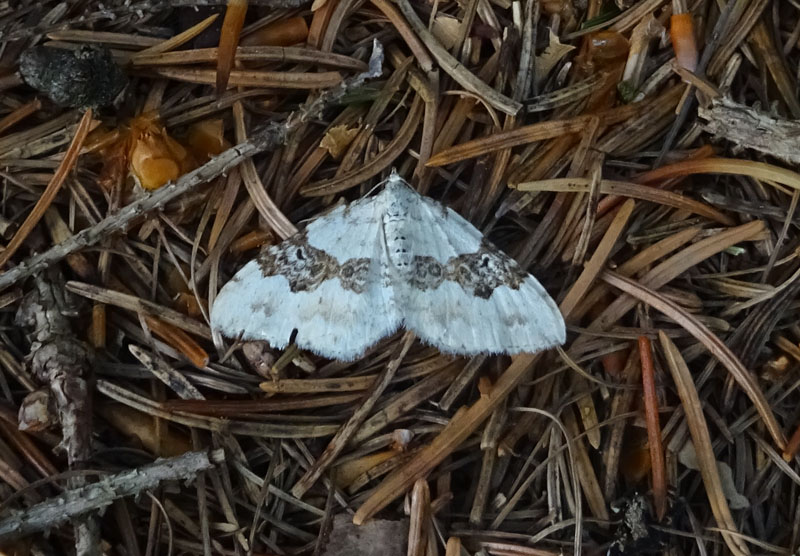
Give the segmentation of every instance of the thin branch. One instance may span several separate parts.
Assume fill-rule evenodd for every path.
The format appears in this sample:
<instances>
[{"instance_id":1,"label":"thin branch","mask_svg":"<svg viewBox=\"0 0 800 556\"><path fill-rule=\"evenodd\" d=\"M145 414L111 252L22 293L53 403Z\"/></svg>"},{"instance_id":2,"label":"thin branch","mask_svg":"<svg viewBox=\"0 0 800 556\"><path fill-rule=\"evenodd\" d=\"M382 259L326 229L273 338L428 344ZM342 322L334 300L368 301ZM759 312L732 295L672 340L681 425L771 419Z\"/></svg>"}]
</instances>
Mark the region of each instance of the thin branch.
<instances>
[{"instance_id":1,"label":"thin branch","mask_svg":"<svg viewBox=\"0 0 800 556\"><path fill-rule=\"evenodd\" d=\"M8 541L49 530L71 519L86 513L106 508L118 499L155 488L163 481L192 479L200 472L211 468L225 461L224 451L220 449L208 452L189 452L178 457L158 460L154 463L105 478L98 482L78 489L70 490L28 509L14 512L0 522L0 539Z\"/></svg>"}]
</instances>

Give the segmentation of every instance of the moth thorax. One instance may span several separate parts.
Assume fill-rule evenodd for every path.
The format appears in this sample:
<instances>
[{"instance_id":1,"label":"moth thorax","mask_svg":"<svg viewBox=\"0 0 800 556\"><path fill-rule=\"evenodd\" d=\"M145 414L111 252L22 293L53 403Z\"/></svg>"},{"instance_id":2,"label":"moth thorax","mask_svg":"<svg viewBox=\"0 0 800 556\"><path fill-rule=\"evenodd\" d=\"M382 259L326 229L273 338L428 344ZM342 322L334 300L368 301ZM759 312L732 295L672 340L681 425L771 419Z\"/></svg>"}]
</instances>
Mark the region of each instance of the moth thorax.
<instances>
[{"instance_id":1,"label":"moth thorax","mask_svg":"<svg viewBox=\"0 0 800 556\"><path fill-rule=\"evenodd\" d=\"M413 256L407 232L407 223L402 215L396 214L392 210L388 210L384 218L384 230L386 241L386 245L389 258L395 268L402 273L410 272L412 268Z\"/></svg>"}]
</instances>

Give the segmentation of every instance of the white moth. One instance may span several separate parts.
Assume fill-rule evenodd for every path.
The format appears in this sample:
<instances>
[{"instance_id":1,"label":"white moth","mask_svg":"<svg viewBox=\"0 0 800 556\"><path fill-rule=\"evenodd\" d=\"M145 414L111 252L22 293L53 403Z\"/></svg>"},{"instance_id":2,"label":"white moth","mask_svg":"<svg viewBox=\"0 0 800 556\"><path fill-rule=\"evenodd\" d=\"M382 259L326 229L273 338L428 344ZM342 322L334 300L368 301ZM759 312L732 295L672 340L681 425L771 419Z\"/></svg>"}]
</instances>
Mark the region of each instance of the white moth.
<instances>
[{"instance_id":1,"label":"white moth","mask_svg":"<svg viewBox=\"0 0 800 556\"><path fill-rule=\"evenodd\" d=\"M221 289L211 311L211 326L228 337L268 341L273 348L284 349L296 329L295 345L331 359L352 360L363 354L366 349L402 326L445 353L458 354L534 352L565 343L565 325L558 307L537 280L506 255L490 244L474 226L450 209L416 192L393 172L381 193L340 207L310 223L305 230L266 250L246 265Z\"/></svg>"}]
</instances>

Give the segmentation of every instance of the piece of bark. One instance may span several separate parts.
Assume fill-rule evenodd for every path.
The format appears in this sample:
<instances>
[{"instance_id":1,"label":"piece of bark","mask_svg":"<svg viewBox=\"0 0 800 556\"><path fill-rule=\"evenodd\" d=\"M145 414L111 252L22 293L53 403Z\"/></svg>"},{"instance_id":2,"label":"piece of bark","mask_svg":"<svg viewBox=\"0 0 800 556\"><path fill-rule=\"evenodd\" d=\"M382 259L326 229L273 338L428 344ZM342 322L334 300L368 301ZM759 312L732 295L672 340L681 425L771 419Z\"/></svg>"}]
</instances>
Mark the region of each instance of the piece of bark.
<instances>
[{"instance_id":1,"label":"piece of bark","mask_svg":"<svg viewBox=\"0 0 800 556\"><path fill-rule=\"evenodd\" d=\"M339 514L334 517L332 529L327 543L320 556L405 556L407 549L408 530L409 526L408 520L390 520L374 519L362 525L354 525L350 516L346 514Z\"/></svg>"},{"instance_id":2,"label":"piece of bark","mask_svg":"<svg viewBox=\"0 0 800 556\"><path fill-rule=\"evenodd\" d=\"M735 102L729 98L723 97L714 100L709 108L698 108L698 115L706 121L703 127L709 133L719 138L723 138L735 144L738 149L749 148L774 157L791 164L800 163L800 121L784 119Z\"/></svg>"}]
</instances>

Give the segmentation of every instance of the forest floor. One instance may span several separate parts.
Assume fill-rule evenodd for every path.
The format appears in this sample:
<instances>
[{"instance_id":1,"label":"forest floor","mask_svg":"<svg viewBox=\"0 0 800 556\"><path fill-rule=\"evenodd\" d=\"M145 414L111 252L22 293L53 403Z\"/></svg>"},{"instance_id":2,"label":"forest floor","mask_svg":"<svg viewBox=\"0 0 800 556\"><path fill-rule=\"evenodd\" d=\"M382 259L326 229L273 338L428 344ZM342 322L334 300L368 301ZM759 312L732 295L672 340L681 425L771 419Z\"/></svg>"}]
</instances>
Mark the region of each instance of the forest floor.
<instances>
[{"instance_id":1,"label":"forest floor","mask_svg":"<svg viewBox=\"0 0 800 556\"><path fill-rule=\"evenodd\" d=\"M88 0L0 1L0 546L6 555L99 554L522 556L573 554L796 554L800 546L800 320L800 172L800 4L794 0L313 0ZM327 271L305 262L306 226L338 206L378 194L393 170L417 190L460 214L540 282L564 315L566 344L534 353L457 355L440 341L423 342L401 328L351 362L324 358L323 333L356 343L378 333L367 324L384 314L375 291L344 288L344 267L325 249L313 251ZM220 290L246 263L289 237L283 270L324 285L314 298L299 286L277 295L267 272L226 308L237 320L259 323L256 306L296 325L286 347L225 336L211 326L210 314ZM464 289L450 297L434 290L404 318L440 332L468 313L467 336L497 338L500 353L522 341L499 315L515 315L534 336L559 333L513 289L509 306ZM357 261L364 230L384 233L345 210L336 213L337 250ZM418 251L438 241L403 219Z\"/></svg>"}]
</instances>

